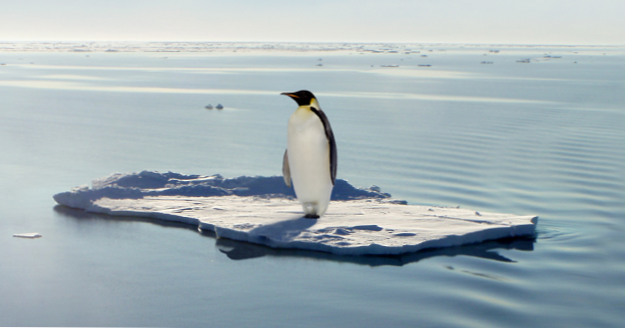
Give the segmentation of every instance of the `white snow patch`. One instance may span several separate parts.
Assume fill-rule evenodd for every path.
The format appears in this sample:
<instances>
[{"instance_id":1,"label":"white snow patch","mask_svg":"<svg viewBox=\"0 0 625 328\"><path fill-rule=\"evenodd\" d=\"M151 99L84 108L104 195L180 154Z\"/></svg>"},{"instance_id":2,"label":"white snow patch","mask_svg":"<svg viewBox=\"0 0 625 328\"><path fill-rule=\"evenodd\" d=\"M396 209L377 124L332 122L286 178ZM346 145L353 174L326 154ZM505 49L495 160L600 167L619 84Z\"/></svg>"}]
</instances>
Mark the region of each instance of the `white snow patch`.
<instances>
[{"instance_id":1,"label":"white snow patch","mask_svg":"<svg viewBox=\"0 0 625 328\"><path fill-rule=\"evenodd\" d=\"M218 237L265 245L276 248L290 248L320 251L343 255L388 255L415 252L423 249L456 246L501 238L534 235L538 217L534 216L520 216L509 214L478 212L469 209L408 205L403 201L392 200L388 194L380 193L379 188L361 189L355 188L343 180L339 181L326 215L318 219L304 219L300 204L292 196L292 189L286 188L281 177L244 177L225 179L218 175L208 177L144 171L140 173L126 174L116 174L94 181L92 190L85 186L54 195L54 199L60 204L93 212L119 216L138 216L197 225L200 229L214 231Z\"/></svg>"}]
</instances>

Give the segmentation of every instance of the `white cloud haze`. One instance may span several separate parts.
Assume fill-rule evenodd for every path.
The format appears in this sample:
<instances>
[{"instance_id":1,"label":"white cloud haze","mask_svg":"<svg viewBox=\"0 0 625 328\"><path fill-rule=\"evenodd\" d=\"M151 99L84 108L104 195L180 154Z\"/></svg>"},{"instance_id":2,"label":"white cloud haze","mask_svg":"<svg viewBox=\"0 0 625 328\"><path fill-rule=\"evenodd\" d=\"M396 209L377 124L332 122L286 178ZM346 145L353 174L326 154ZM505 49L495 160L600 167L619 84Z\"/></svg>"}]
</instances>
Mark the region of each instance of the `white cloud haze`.
<instances>
[{"instance_id":1,"label":"white cloud haze","mask_svg":"<svg viewBox=\"0 0 625 328\"><path fill-rule=\"evenodd\" d=\"M536 0L514 1L479 0L429 0L407 1L402 0L370 1L343 0L297 1L274 0L262 1L242 0L220 1L183 0L174 1L152 0L95 0L91 1L73 0L0 0L0 41L238 41L361 42L423 42L462 43L547 44L625 44L625 0Z\"/></svg>"}]
</instances>

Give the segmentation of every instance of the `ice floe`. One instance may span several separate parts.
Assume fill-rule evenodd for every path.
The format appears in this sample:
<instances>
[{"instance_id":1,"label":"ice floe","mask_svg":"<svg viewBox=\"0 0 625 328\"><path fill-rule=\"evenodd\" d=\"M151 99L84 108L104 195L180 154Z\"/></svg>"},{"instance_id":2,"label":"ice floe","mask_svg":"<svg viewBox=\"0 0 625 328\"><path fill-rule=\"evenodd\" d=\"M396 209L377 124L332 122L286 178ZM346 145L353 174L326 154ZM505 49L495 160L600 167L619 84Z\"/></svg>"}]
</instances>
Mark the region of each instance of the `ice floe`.
<instances>
[{"instance_id":1,"label":"ice floe","mask_svg":"<svg viewBox=\"0 0 625 328\"><path fill-rule=\"evenodd\" d=\"M33 232L35 233L23 233L13 234L13 237L26 238L31 238L31 239L43 237L42 236L40 233Z\"/></svg>"},{"instance_id":2,"label":"ice floe","mask_svg":"<svg viewBox=\"0 0 625 328\"><path fill-rule=\"evenodd\" d=\"M195 225L204 230L214 231L217 237L274 247L319 251L342 255L385 255L411 253L424 249L457 246L502 238L534 235L538 217L484 212L459 208L407 205L405 201L394 200L375 186L366 189L354 187L344 180L337 179L330 206L326 215L317 220L303 218L300 205L294 197L292 189L285 186L282 177L241 177L229 179L217 175L207 176L144 171L139 173L117 174L92 181L92 187L82 186L53 196L57 203L90 212L121 216L146 217Z\"/></svg>"}]
</instances>

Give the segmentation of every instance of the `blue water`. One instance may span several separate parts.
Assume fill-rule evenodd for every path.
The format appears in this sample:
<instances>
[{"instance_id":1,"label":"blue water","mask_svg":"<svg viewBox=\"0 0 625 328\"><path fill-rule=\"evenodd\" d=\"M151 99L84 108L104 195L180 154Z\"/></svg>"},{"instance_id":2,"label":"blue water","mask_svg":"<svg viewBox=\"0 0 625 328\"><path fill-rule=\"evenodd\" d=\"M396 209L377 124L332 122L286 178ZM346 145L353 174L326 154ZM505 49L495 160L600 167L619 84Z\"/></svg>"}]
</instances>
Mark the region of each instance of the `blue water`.
<instances>
[{"instance_id":1,"label":"blue water","mask_svg":"<svg viewBox=\"0 0 625 328\"><path fill-rule=\"evenodd\" d=\"M498 54L488 53L488 48L446 48L420 54L296 53L216 53L190 54L114 53L0 53L0 96L0 326L180 326L355 327L404 326L437 327L620 327L625 319L625 84L625 51L615 48L534 48L505 48ZM414 204L433 204L540 217L536 239L505 240L394 257L344 257L308 252L276 250L223 240L198 232L195 227L134 218L110 218L55 206L52 195L114 172L171 171L190 174L255 175L280 175L282 155L286 144L286 123L296 104L278 93L303 89L314 91L333 126L339 152L339 176L357 186L379 185L383 191ZM13 238L12 233L39 232L44 237L32 240ZM223 103L224 111L203 109L208 104ZM530 65L515 62L532 57ZM563 56L546 60L545 54Z\"/></svg>"}]
</instances>

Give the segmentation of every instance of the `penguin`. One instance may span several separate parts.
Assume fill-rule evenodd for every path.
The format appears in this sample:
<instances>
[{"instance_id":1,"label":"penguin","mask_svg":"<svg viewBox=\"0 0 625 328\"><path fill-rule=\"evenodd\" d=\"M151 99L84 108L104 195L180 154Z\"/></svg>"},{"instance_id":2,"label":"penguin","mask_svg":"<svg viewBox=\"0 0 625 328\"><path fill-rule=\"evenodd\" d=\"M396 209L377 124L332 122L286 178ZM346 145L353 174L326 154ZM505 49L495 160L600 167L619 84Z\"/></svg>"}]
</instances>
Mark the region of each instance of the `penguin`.
<instances>
[{"instance_id":1,"label":"penguin","mask_svg":"<svg viewBox=\"0 0 625 328\"><path fill-rule=\"evenodd\" d=\"M321 109L315 96L308 89L295 92L288 92L280 93L293 99L299 105L288 121L287 148L283 157L283 175L286 185L290 187L292 183L296 196L302 205L306 218L318 218L325 213L329 204L336 177L337 167L337 148L333 133L328 118Z\"/></svg>"}]
</instances>

